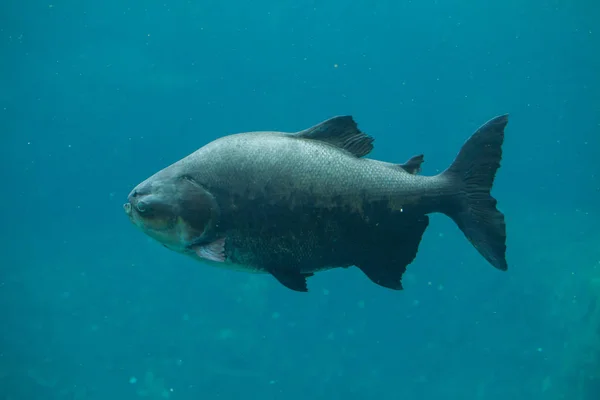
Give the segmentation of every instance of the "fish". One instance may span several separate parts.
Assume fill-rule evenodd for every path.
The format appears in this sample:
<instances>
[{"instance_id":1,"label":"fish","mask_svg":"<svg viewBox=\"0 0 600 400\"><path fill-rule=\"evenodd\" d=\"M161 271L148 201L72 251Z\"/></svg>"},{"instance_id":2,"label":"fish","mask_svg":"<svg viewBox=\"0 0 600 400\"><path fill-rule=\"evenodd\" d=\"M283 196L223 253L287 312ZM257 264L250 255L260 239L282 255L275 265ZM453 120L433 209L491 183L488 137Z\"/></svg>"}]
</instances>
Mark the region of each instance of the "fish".
<instances>
[{"instance_id":1,"label":"fish","mask_svg":"<svg viewBox=\"0 0 600 400\"><path fill-rule=\"evenodd\" d=\"M206 264L229 269L270 275L287 288L299 292L308 292L307 280L317 272L338 268L358 267L374 284L393 290L402 290L402 276L417 256L418 249L432 213L442 213L453 220L466 238L489 264L501 271L507 271L505 218L491 192L501 161L504 132L509 119L507 113L493 118L478 128L463 145L452 163L441 173L429 176L420 174L424 156L420 153L401 165L366 157L374 148L374 138L360 130L352 115L333 117L307 129L297 132L257 131L226 135L208 143L182 159L153 174L132 189L123 207L131 222L147 235L171 250Z\"/></svg>"}]
</instances>

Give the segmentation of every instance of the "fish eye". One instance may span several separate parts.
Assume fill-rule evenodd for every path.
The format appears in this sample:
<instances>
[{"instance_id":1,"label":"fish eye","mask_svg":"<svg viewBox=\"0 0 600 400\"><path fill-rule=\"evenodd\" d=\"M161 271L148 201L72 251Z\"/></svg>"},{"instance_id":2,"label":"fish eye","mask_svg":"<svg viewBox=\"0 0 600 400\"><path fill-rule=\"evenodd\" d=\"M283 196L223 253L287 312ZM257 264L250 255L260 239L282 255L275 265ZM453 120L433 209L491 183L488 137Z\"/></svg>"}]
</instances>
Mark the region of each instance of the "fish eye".
<instances>
[{"instance_id":1,"label":"fish eye","mask_svg":"<svg viewBox=\"0 0 600 400\"><path fill-rule=\"evenodd\" d=\"M141 200L142 201L137 202L136 207L137 210L141 213L147 212L149 208L147 203L145 201Z\"/></svg>"}]
</instances>

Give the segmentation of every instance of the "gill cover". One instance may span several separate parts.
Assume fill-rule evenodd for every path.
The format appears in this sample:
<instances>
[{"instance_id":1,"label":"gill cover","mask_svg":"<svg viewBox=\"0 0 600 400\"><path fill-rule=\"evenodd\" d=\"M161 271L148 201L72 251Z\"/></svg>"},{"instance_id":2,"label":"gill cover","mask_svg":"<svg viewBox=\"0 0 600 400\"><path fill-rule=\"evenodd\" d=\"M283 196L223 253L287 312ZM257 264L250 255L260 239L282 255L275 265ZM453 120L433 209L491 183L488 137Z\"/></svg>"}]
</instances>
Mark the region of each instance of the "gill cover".
<instances>
[{"instance_id":1,"label":"gill cover","mask_svg":"<svg viewBox=\"0 0 600 400\"><path fill-rule=\"evenodd\" d=\"M179 226L179 234L181 241L189 247L196 244L210 240L215 227L218 223L220 215L220 211L217 202L213 195L189 176L183 176L178 184L177 196L178 200L176 213L178 218L177 222Z\"/></svg>"}]
</instances>

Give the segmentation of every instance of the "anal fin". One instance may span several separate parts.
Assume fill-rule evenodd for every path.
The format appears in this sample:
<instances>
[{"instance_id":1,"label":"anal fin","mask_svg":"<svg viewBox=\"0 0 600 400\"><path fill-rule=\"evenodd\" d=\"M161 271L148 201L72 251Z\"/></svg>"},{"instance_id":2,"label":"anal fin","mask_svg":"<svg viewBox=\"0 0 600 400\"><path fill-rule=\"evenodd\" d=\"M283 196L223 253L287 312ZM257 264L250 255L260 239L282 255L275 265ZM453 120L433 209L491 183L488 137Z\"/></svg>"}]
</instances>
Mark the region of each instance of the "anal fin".
<instances>
[{"instance_id":1,"label":"anal fin","mask_svg":"<svg viewBox=\"0 0 600 400\"><path fill-rule=\"evenodd\" d=\"M380 286L395 290L402 290L402 276L411 262L415 259L422 236L430 221L426 214L407 218L392 218L394 226L387 229L379 229L371 234L367 254L356 265L370 280Z\"/></svg>"},{"instance_id":2,"label":"anal fin","mask_svg":"<svg viewBox=\"0 0 600 400\"><path fill-rule=\"evenodd\" d=\"M283 285L288 288L295 291L302 292L308 292L307 279L315 274L312 273L302 273L297 271L281 269L268 269L268 272L274 277Z\"/></svg>"}]
</instances>

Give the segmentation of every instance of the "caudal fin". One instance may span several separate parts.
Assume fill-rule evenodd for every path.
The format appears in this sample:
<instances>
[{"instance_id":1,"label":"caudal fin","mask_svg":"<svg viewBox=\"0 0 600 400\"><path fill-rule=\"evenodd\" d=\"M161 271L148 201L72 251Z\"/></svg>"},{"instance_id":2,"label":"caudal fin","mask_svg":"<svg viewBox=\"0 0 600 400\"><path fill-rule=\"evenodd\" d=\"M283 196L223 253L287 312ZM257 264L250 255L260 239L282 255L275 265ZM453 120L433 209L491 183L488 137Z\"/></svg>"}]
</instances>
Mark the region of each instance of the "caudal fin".
<instances>
[{"instance_id":1,"label":"caudal fin","mask_svg":"<svg viewBox=\"0 0 600 400\"><path fill-rule=\"evenodd\" d=\"M485 259L495 267L501 270L507 270L506 254L506 229L504 215L496 208L497 200L490 195L496 172L499 168L502 155L502 146L504 138L504 130L508 122L508 115L502 115L492 119L479 128L465 143L452 164L442 175L459 188L460 192L456 205L446 212L457 224L467 238Z\"/></svg>"}]
</instances>

